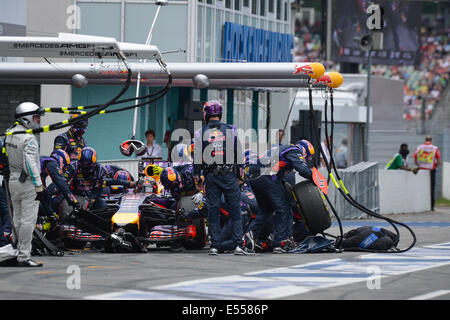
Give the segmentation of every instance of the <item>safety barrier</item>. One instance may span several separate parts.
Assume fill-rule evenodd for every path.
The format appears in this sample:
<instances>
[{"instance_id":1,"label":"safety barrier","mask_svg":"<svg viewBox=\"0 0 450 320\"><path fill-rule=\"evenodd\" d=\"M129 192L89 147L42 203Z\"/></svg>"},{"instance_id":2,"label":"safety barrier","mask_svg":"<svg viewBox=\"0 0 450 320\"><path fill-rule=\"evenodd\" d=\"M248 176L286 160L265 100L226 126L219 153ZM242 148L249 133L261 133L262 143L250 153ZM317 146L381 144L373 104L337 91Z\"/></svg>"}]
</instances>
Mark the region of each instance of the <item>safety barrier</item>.
<instances>
[{"instance_id":1,"label":"safety barrier","mask_svg":"<svg viewBox=\"0 0 450 320\"><path fill-rule=\"evenodd\" d=\"M442 165L442 178L443 176L442 183L442 197L447 198L445 199L450 199L450 162L443 162Z\"/></svg>"},{"instance_id":2,"label":"safety barrier","mask_svg":"<svg viewBox=\"0 0 450 320\"><path fill-rule=\"evenodd\" d=\"M410 213L427 211L431 209L430 175L429 170L420 170L416 175L411 172L403 170L385 170L379 170L380 208L380 214L403 213Z\"/></svg>"},{"instance_id":3,"label":"safety barrier","mask_svg":"<svg viewBox=\"0 0 450 320\"><path fill-rule=\"evenodd\" d=\"M378 168L378 162L361 162L345 169L339 169L338 171L343 183L348 191L356 201L374 212L379 212L380 207L379 202ZM329 190L329 198L336 210L339 217L343 219L358 219L367 218L368 216L347 202L341 194L336 189L330 181Z\"/></svg>"}]
</instances>

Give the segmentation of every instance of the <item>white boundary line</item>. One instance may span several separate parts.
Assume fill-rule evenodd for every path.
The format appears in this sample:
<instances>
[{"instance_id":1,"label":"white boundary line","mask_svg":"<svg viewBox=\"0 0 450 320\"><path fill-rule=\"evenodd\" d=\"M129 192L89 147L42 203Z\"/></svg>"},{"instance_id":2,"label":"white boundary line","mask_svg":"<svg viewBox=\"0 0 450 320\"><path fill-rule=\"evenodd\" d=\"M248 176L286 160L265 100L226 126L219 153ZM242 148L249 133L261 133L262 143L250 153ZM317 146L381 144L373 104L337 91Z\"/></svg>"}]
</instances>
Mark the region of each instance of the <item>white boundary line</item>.
<instances>
[{"instance_id":1,"label":"white boundary line","mask_svg":"<svg viewBox=\"0 0 450 320\"><path fill-rule=\"evenodd\" d=\"M425 294L410 298L407 300L427 300L438 297L444 295L449 294L450 292L450 290L439 290L437 291L436 291Z\"/></svg>"}]
</instances>

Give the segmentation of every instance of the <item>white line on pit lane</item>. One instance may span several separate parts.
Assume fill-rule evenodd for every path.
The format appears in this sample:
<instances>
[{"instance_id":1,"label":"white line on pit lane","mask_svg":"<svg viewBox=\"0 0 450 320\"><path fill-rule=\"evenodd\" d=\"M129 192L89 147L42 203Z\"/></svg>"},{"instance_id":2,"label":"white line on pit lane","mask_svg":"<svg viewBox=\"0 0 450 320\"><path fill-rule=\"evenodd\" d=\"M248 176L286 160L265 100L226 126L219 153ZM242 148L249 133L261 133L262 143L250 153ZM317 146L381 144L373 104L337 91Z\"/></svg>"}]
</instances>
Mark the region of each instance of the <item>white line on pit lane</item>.
<instances>
[{"instance_id":1,"label":"white line on pit lane","mask_svg":"<svg viewBox=\"0 0 450 320\"><path fill-rule=\"evenodd\" d=\"M234 275L179 282L172 284L149 288L149 290L130 290L85 297L89 299L179 299L183 297L187 299L275 299L309 292L318 289L322 289L370 280L373 276L371 267L375 266L379 267L379 275L380 279L385 277L399 275L438 267L450 264L450 243L443 243L412 249L405 253L378 254L374 253L361 255L351 260L333 259L306 264L259 271L238 275Z\"/></svg>"},{"instance_id":2,"label":"white line on pit lane","mask_svg":"<svg viewBox=\"0 0 450 320\"><path fill-rule=\"evenodd\" d=\"M425 294L410 298L407 300L427 300L435 298L440 296L445 295L450 293L450 290L439 290L437 291L436 291Z\"/></svg>"}]
</instances>

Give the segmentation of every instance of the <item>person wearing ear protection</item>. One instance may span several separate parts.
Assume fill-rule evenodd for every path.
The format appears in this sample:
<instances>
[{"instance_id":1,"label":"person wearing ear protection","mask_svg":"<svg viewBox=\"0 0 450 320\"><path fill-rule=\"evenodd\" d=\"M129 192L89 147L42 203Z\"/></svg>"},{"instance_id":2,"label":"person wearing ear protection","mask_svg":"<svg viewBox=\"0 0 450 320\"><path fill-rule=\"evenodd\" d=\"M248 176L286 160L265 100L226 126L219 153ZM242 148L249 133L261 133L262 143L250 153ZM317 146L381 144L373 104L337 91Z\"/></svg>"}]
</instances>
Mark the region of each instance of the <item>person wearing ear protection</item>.
<instances>
[{"instance_id":1,"label":"person wearing ear protection","mask_svg":"<svg viewBox=\"0 0 450 320\"><path fill-rule=\"evenodd\" d=\"M60 149L66 151L72 161L77 159L80 152L86 145L86 141L83 136L85 132L88 125L88 119L79 121L73 124L68 131L57 136L54 141L54 149ZM76 118L79 114L74 114L71 119Z\"/></svg>"},{"instance_id":2,"label":"person wearing ear protection","mask_svg":"<svg viewBox=\"0 0 450 320\"><path fill-rule=\"evenodd\" d=\"M5 146L8 159L8 164L10 172L8 184L13 210L13 221L11 221L15 229L14 237L17 242L18 257L17 255L17 266L24 267L41 267L43 264L31 260L32 236L35 226L37 218L39 206L39 201L43 200L44 191L40 175L41 171L39 155L39 145L36 136L32 133L7 135L5 139ZM18 105L15 111L15 117L16 121L12 128L8 129L8 132L13 132L37 129L40 127L41 108L32 102L25 102Z\"/></svg>"},{"instance_id":3,"label":"person wearing ear protection","mask_svg":"<svg viewBox=\"0 0 450 320\"><path fill-rule=\"evenodd\" d=\"M86 196L92 205L91 208L96 209L105 208L107 204L104 199L101 198L103 191L107 184L106 171L104 167L99 163L97 161L97 155L95 149L88 147L84 147L79 154L77 160L70 163L70 164L64 175L66 179L70 189L83 208L86 203ZM64 217L70 214L72 210L65 199L62 204L62 216Z\"/></svg>"},{"instance_id":4,"label":"person wearing ear protection","mask_svg":"<svg viewBox=\"0 0 450 320\"><path fill-rule=\"evenodd\" d=\"M285 253L296 246L293 236L293 216L292 209L287 197L283 181L293 170L297 171L301 176L307 179L312 179L312 170L307 166L307 162L311 160L315 153L313 145L308 140L298 140L296 144L288 145L283 145L270 149L259 158L256 166L262 174L258 178L248 180L256 198L259 208L257 215L251 226L251 230L255 237L255 244L266 238L263 232L271 222L273 212L275 212L272 244L274 253Z\"/></svg>"}]
</instances>

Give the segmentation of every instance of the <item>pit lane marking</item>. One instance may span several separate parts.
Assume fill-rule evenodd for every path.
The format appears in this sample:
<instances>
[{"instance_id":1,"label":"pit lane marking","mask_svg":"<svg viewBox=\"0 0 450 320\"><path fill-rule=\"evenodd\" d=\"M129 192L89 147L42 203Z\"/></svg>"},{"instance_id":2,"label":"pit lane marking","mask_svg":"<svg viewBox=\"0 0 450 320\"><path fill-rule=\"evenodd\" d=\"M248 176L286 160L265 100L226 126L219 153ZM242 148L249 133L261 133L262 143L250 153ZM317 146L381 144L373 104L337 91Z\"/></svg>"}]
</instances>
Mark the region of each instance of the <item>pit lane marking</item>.
<instances>
[{"instance_id":1,"label":"pit lane marking","mask_svg":"<svg viewBox=\"0 0 450 320\"><path fill-rule=\"evenodd\" d=\"M150 288L146 290L130 290L85 297L89 299L163 299L167 300L184 298L185 299L277 299L309 292L315 290L356 283L370 280L373 274L367 270L376 265L380 270L379 279L443 266L450 264L450 242L436 245L413 248L405 253L393 254L383 254L373 253L361 255L348 260L338 259L325 260L306 264L258 271L242 274L179 282Z\"/></svg>"},{"instance_id":2,"label":"pit lane marking","mask_svg":"<svg viewBox=\"0 0 450 320\"><path fill-rule=\"evenodd\" d=\"M443 295L450 294L450 290L440 290L436 291L425 294L410 298L410 299L407 300L427 300L435 298Z\"/></svg>"}]
</instances>

